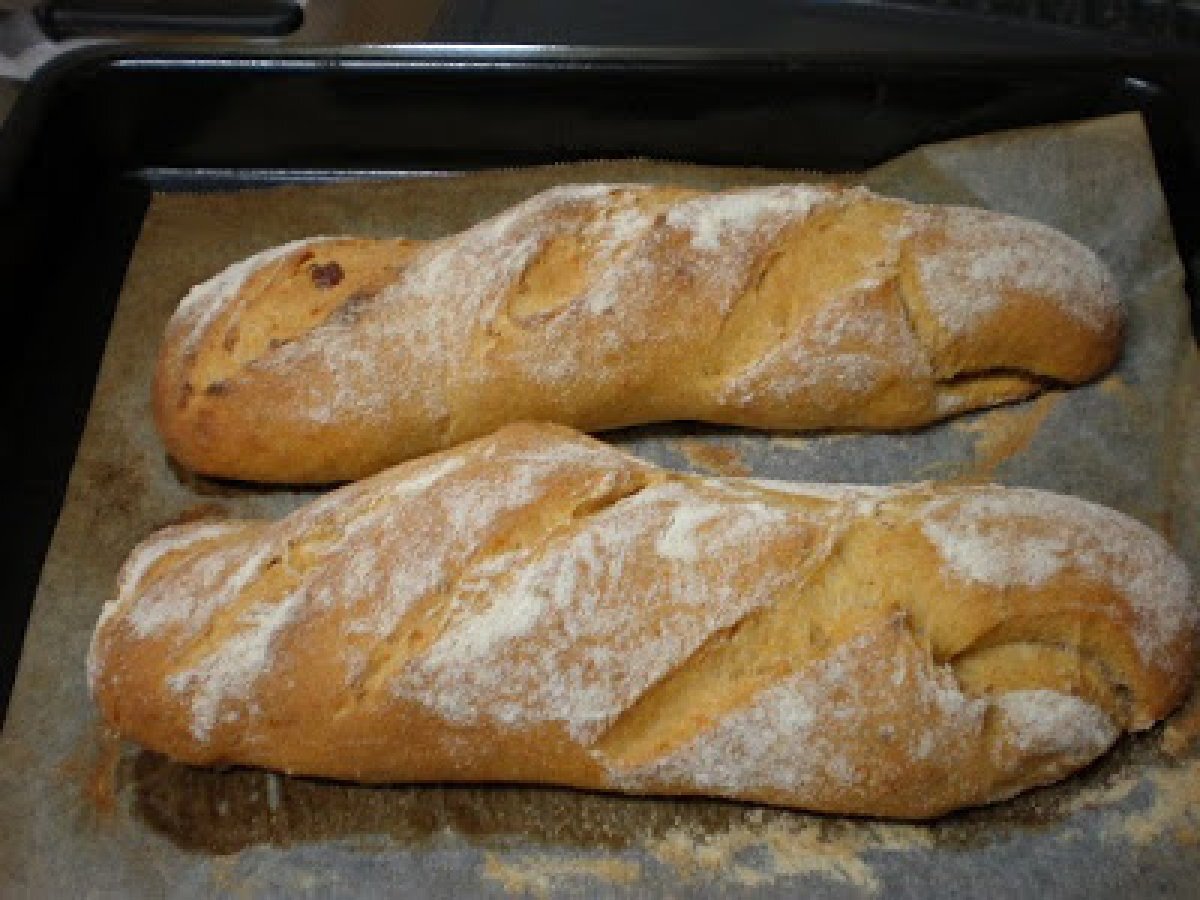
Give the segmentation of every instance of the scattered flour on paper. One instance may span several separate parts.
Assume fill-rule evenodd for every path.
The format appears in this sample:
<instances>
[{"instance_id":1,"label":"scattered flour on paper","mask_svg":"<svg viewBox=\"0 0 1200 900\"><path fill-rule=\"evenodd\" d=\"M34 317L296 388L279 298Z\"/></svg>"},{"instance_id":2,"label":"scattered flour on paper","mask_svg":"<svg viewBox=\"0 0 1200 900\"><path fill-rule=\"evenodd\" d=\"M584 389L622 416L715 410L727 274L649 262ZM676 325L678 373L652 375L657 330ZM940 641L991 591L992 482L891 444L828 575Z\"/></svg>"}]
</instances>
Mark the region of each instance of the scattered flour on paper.
<instances>
[{"instance_id":1,"label":"scattered flour on paper","mask_svg":"<svg viewBox=\"0 0 1200 900\"><path fill-rule=\"evenodd\" d=\"M485 856L481 873L484 879L498 883L510 894L543 898L567 889L582 896L598 883L608 886L630 886L642 879L643 867L635 861L595 855L579 855L570 857L548 854L488 852Z\"/></svg>"}]
</instances>

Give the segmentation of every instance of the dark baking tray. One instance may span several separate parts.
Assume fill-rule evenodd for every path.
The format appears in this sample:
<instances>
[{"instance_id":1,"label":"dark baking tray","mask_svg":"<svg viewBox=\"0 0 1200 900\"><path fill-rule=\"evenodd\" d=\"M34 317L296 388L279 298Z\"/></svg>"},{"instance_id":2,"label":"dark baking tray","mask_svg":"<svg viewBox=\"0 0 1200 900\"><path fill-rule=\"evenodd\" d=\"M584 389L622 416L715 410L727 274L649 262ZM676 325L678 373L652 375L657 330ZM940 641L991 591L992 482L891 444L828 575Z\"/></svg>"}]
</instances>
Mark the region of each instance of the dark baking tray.
<instances>
[{"instance_id":1,"label":"dark baking tray","mask_svg":"<svg viewBox=\"0 0 1200 900\"><path fill-rule=\"evenodd\" d=\"M0 134L0 268L5 300L4 390L0 394L0 463L6 485L0 516L0 700L6 708L32 597L70 468L127 261L152 191L244 188L286 182L393 176L607 157L644 156L697 162L846 171L868 166L923 143L1001 129L1139 109L1147 121L1195 299L1200 255L1200 56L1190 51L1147 51L966 53L942 50L835 53L434 46L257 52L245 49L163 49L128 47L89 48L59 59L27 87Z\"/></svg>"}]
</instances>

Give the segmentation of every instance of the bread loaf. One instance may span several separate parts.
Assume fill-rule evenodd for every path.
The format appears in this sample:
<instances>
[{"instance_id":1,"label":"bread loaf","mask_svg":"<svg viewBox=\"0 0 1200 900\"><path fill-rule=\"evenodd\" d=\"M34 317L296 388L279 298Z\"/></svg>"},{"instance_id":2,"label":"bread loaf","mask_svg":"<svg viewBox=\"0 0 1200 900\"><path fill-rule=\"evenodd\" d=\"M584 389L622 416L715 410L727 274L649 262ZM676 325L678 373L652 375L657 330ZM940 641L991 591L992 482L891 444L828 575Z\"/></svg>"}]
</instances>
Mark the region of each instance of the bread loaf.
<instances>
[{"instance_id":1,"label":"bread loaf","mask_svg":"<svg viewBox=\"0 0 1200 900\"><path fill-rule=\"evenodd\" d=\"M329 493L280 521L206 521L166 528L134 549L95 631L89 663L90 686L105 718L125 736L175 759L202 765L240 764L366 782L465 781L537 782L625 792L712 795L844 813L920 818L995 800L1061 777L1100 755L1123 731L1147 728L1178 704L1195 674L1198 622L1184 565L1155 533L1121 514L1080 500L1033 490L917 485L886 488L778 483L672 474L559 426L521 424Z\"/></svg>"},{"instance_id":2,"label":"bread loaf","mask_svg":"<svg viewBox=\"0 0 1200 900\"><path fill-rule=\"evenodd\" d=\"M157 369L154 414L168 449L182 464L204 474L276 482L323 482L355 479L521 420L553 421L591 431L653 421L688 419L774 429L902 429L929 423L957 412L1026 397L1050 382L1079 383L1106 369L1119 352L1122 316L1111 276L1092 251L1049 227L987 211L918 205L853 188L797 185L703 193L673 187L591 185L553 188L459 234L431 242L321 238L289 244L239 263L188 293L168 326Z\"/></svg>"}]
</instances>

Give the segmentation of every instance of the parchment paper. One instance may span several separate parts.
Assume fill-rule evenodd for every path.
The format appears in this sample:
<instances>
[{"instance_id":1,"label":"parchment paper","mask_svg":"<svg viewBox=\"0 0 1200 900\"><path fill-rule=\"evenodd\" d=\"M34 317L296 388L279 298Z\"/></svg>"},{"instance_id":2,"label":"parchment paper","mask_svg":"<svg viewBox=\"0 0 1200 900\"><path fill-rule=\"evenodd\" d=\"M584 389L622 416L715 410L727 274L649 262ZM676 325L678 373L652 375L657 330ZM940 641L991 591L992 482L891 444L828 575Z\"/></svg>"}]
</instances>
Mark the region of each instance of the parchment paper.
<instances>
[{"instance_id":1,"label":"parchment paper","mask_svg":"<svg viewBox=\"0 0 1200 900\"><path fill-rule=\"evenodd\" d=\"M196 772L122 744L99 726L84 683L84 660L91 629L123 559L134 544L162 524L216 509L234 515L277 515L308 499L302 492L216 484L172 468L151 426L148 385L162 327L184 290L221 267L264 246L315 233L430 236L457 230L554 182L608 180L672 181L709 187L794 180L798 173L641 162L603 162L385 184L313 186L219 195L157 197L148 212L113 325L92 408L38 591L0 754L0 882L6 895L59 896L496 896L507 892L591 896L662 894L851 897L1055 896L1064 897L1191 896L1200 880L1200 705L1184 711L1165 728L1123 743L1088 773L1005 804L920 826L842 819L718 802L623 798L552 789L489 787L361 787L242 771ZM860 178L876 190L920 200L981 205L1034 218L1067 231L1098 251L1115 272L1131 315L1127 346L1118 368L1098 383L911 433L887 435L784 435L681 424L630 429L608 437L665 466L809 480L883 482L933 478L984 478L1078 494L1126 511L1164 532L1200 573L1200 380L1178 260L1146 136L1137 116L1122 117L982 137L918 149Z\"/></svg>"}]
</instances>

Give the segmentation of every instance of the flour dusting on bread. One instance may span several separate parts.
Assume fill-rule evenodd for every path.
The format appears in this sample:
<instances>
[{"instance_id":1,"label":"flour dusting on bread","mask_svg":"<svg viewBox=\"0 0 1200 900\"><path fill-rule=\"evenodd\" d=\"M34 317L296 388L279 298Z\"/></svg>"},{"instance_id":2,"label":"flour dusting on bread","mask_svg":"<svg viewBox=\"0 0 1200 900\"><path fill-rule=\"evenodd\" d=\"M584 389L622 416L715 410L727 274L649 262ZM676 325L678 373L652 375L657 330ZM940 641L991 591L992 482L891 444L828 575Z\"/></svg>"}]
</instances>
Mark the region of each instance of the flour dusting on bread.
<instances>
[{"instance_id":1,"label":"flour dusting on bread","mask_svg":"<svg viewBox=\"0 0 1200 900\"><path fill-rule=\"evenodd\" d=\"M225 722L236 722L241 713L230 705L230 701L251 701L252 688L263 675L271 670L275 655L275 645L287 628L296 622L308 604L308 598L297 591L279 600L258 603L244 612L232 631L226 633L214 651L194 666L178 670L168 678L167 685L172 691L191 693L191 733L198 741L206 741L223 713Z\"/></svg>"},{"instance_id":2,"label":"flour dusting on bread","mask_svg":"<svg viewBox=\"0 0 1200 900\"><path fill-rule=\"evenodd\" d=\"M788 337L728 379L722 394L729 402L751 406L765 396L785 401L803 402L830 409L846 408L890 383L928 379L931 374L928 358L912 331L899 304L882 304L871 294L882 282L851 286L844 294L832 298L810 318L799 322Z\"/></svg>"},{"instance_id":3,"label":"flour dusting on bread","mask_svg":"<svg viewBox=\"0 0 1200 900\"><path fill-rule=\"evenodd\" d=\"M931 501L922 510L922 529L934 544L951 572L958 577L1000 587L1039 587L1065 571L1110 584L1126 597L1137 620L1133 638L1144 661L1151 666L1164 646L1197 626L1200 613L1190 596L1190 578L1185 565L1159 536L1137 521L1089 501L1028 489L968 488Z\"/></svg>"},{"instance_id":4,"label":"flour dusting on bread","mask_svg":"<svg viewBox=\"0 0 1200 900\"><path fill-rule=\"evenodd\" d=\"M925 214L934 218L944 230L946 245L919 257L919 274L924 295L943 328L955 335L968 334L1006 303L1005 292L1020 291L1047 298L1071 318L1096 331L1107 329L1121 314L1114 279L1091 250L1057 230L1032 221L966 207L949 207Z\"/></svg>"},{"instance_id":5,"label":"flour dusting on bread","mask_svg":"<svg viewBox=\"0 0 1200 900\"><path fill-rule=\"evenodd\" d=\"M761 693L743 707L652 764L619 774L633 785L646 778L731 795L800 787L816 791L861 791L867 778L880 776L871 771L875 750L866 734L888 728L888 743L910 742L908 754L919 762L936 755L944 762L965 751L982 729L987 702L962 696L949 671L930 666L911 640L901 642L897 653L892 627L855 638L823 659L803 668ZM887 708L887 696L898 689L918 698L921 713L916 722L885 718L881 727L878 710Z\"/></svg>"},{"instance_id":6,"label":"flour dusting on bread","mask_svg":"<svg viewBox=\"0 0 1200 900\"><path fill-rule=\"evenodd\" d=\"M819 185L800 184L731 190L686 200L674 206L666 215L665 222L668 226L684 229L690 233L690 246L699 251L719 253L724 251L730 240L737 240L742 233L764 233L769 241L783 228L803 221L815 207L833 200L841 193L838 189Z\"/></svg>"},{"instance_id":7,"label":"flour dusting on bread","mask_svg":"<svg viewBox=\"0 0 1200 900\"><path fill-rule=\"evenodd\" d=\"M593 738L644 691L692 653L711 634L770 602L779 589L802 580L805 568L798 559L794 570L760 576L757 572L774 549L808 539L821 519L761 502L716 502L704 490L668 482L649 487L588 519L579 528L543 545L538 556L511 560L516 576L499 581L478 609L465 610L394 688L404 696L416 699L456 722L473 722L486 715L515 726L557 720L581 740ZM648 589L645 574L662 569L662 575ZM727 581L712 578L716 569L727 570Z\"/></svg>"},{"instance_id":8,"label":"flour dusting on bread","mask_svg":"<svg viewBox=\"0 0 1200 900\"><path fill-rule=\"evenodd\" d=\"M296 240L263 250L233 264L211 278L191 288L181 301L172 320L173 326L184 326L183 346L193 349L208 327L238 299L239 293L249 279L268 266L280 262L293 253L320 242L338 239L326 236L317 236Z\"/></svg>"},{"instance_id":9,"label":"flour dusting on bread","mask_svg":"<svg viewBox=\"0 0 1200 900\"><path fill-rule=\"evenodd\" d=\"M1051 690L1024 690L1005 693L995 701L1016 741L1024 749L1034 753L1053 754L1070 753L1082 759L1100 752L1116 740L1119 730L1111 719L1095 705L1074 696Z\"/></svg>"}]
</instances>

